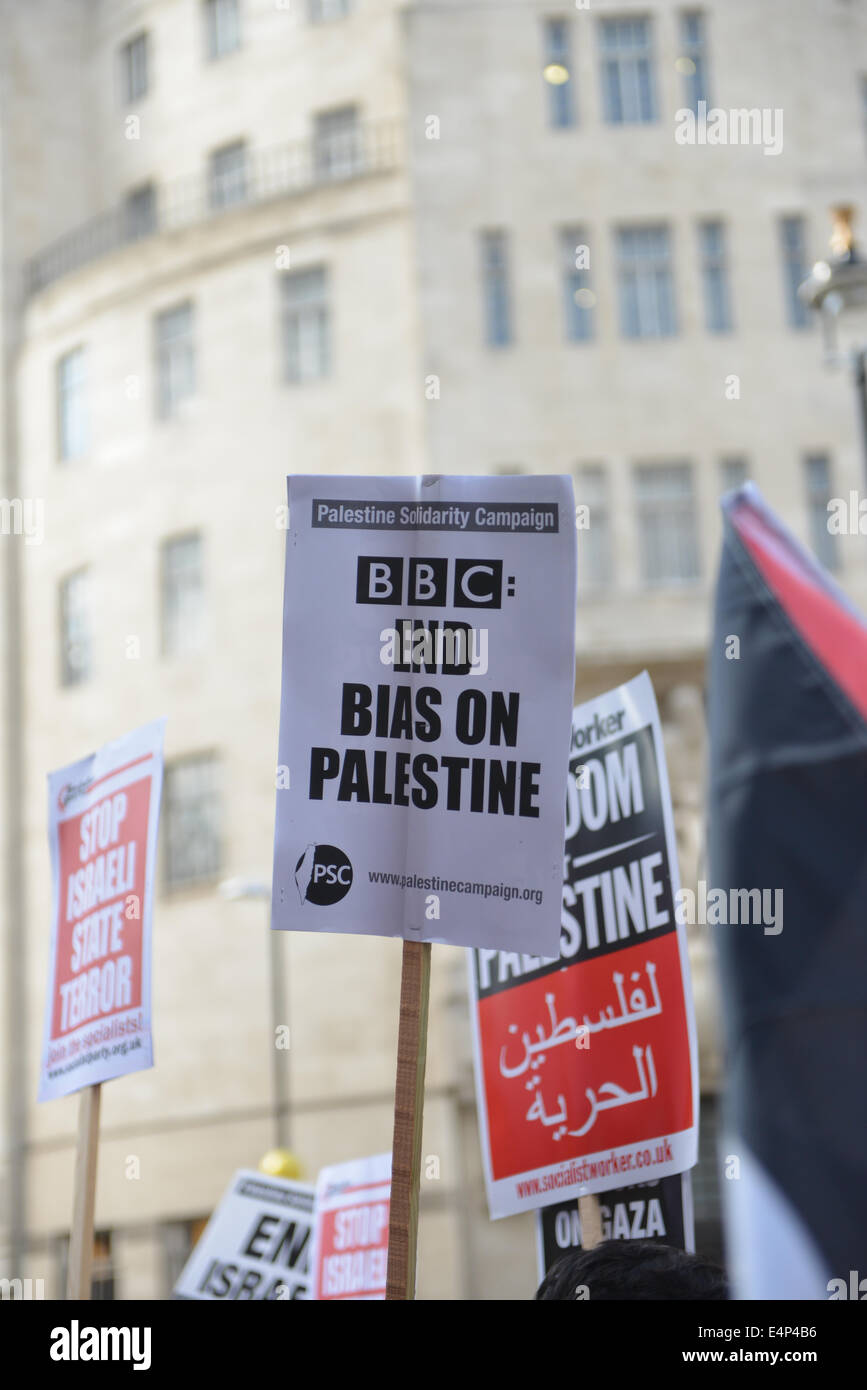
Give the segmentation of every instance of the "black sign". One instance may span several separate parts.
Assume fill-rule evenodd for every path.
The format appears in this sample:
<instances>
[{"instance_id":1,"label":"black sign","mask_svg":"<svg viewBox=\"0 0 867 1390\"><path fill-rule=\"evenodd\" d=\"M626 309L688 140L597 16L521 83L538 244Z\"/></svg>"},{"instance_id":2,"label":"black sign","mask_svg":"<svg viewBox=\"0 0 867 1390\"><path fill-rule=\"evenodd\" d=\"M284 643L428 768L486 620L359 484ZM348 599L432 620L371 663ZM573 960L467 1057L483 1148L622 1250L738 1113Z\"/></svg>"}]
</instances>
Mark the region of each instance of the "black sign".
<instances>
[{"instance_id":1,"label":"black sign","mask_svg":"<svg viewBox=\"0 0 867 1390\"><path fill-rule=\"evenodd\" d=\"M652 1182L633 1185L599 1193L603 1239L648 1240L692 1251L694 1247L694 1231L690 1174L684 1173ZM537 1210L537 1239L541 1281L554 1264L571 1249L581 1247L581 1229L577 1198Z\"/></svg>"}]
</instances>

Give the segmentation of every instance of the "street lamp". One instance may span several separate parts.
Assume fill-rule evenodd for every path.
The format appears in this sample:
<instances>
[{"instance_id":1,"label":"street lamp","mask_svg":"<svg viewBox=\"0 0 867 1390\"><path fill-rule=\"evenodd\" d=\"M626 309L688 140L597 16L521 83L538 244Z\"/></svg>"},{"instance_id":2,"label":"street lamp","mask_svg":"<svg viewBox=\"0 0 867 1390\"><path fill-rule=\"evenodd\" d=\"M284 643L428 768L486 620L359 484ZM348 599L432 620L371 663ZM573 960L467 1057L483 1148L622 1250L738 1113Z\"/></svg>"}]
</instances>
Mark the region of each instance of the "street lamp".
<instances>
[{"instance_id":1,"label":"street lamp","mask_svg":"<svg viewBox=\"0 0 867 1390\"><path fill-rule=\"evenodd\" d=\"M266 920L269 943L269 962L271 1009L271 1066L275 1148L288 1150L290 1143L290 1098L288 1057L280 1056L284 1049L277 1048L277 1029L288 1024L288 1009L284 978L286 969L281 940L283 933L271 930L269 909ZM226 901L263 901L271 905L271 889L267 883L249 878L236 877L219 882L218 891Z\"/></svg>"},{"instance_id":2,"label":"street lamp","mask_svg":"<svg viewBox=\"0 0 867 1390\"><path fill-rule=\"evenodd\" d=\"M823 331L824 356L827 364L836 367L851 362L856 386L864 452L864 464L867 471L867 264L856 248L852 226L855 214L851 206L837 206L832 209L833 227L830 243L832 253L828 260L817 262L809 275L799 287L799 296L820 315Z\"/></svg>"}]
</instances>

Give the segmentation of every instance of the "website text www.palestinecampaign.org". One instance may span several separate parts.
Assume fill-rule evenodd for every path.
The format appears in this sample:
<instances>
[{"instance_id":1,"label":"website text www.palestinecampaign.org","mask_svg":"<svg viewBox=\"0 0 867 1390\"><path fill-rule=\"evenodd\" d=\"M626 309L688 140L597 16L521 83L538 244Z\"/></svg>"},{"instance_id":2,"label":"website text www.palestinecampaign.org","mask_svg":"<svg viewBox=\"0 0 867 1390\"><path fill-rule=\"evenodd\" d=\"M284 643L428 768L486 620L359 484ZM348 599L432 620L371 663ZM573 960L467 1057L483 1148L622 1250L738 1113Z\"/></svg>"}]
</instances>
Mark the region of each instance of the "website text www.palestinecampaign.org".
<instances>
[{"instance_id":1,"label":"website text www.palestinecampaign.org","mask_svg":"<svg viewBox=\"0 0 867 1390\"><path fill-rule=\"evenodd\" d=\"M417 875L369 870L369 882L394 886L402 889L413 888L427 892L452 892L481 895L485 898L497 897L507 901L518 898L540 905L543 900L543 890L534 888L520 888L510 885L440 878L436 876L422 877Z\"/></svg>"}]
</instances>

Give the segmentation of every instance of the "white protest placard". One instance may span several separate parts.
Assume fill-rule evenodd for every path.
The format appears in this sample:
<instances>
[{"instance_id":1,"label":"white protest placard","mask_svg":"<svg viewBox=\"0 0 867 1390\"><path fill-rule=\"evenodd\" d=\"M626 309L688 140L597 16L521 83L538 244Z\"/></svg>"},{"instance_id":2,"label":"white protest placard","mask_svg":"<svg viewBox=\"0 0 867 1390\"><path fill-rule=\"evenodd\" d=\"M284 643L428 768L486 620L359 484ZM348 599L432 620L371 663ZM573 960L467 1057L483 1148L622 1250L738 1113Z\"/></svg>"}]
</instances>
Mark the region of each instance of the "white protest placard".
<instances>
[{"instance_id":1,"label":"white protest placard","mask_svg":"<svg viewBox=\"0 0 867 1390\"><path fill-rule=\"evenodd\" d=\"M38 1100L52 1099L153 1065L151 1022L151 931L158 824L162 782L164 720L158 720L107 744L95 753L48 775L48 810L52 881L52 923L47 996Z\"/></svg>"},{"instance_id":2,"label":"white protest placard","mask_svg":"<svg viewBox=\"0 0 867 1390\"><path fill-rule=\"evenodd\" d=\"M677 912L679 885L676 840L660 722L650 677L646 673L575 709L567 788L567 836L562 861L562 933L556 958L481 949L470 953L477 1097L490 1213L496 1218L588 1194L680 1173L697 1162L698 1079L696 1034L685 928Z\"/></svg>"},{"instance_id":3,"label":"white protest placard","mask_svg":"<svg viewBox=\"0 0 867 1390\"><path fill-rule=\"evenodd\" d=\"M313 1251L313 1298L322 1301L369 1301L385 1299L391 1190L391 1153L330 1165L319 1172L316 1185L315 1228Z\"/></svg>"},{"instance_id":4,"label":"white protest placard","mask_svg":"<svg viewBox=\"0 0 867 1390\"><path fill-rule=\"evenodd\" d=\"M264 1301L309 1299L314 1201L314 1190L311 1185L264 1175L256 1170L239 1170L233 1177L180 1274L174 1290L175 1297L203 1301Z\"/></svg>"},{"instance_id":5,"label":"white protest placard","mask_svg":"<svg viewBox=\"0 0 867 1390\"><path fill-rule=\"evenodd\" d=\"M290 516L286 550L282 688L272 914L274 928L370 934L515 950L556 951L559 929L564 821L563 792L574 686L575 518L571 480L566 477L302 477L289 478Z\"/></svg>"}]
</instances>

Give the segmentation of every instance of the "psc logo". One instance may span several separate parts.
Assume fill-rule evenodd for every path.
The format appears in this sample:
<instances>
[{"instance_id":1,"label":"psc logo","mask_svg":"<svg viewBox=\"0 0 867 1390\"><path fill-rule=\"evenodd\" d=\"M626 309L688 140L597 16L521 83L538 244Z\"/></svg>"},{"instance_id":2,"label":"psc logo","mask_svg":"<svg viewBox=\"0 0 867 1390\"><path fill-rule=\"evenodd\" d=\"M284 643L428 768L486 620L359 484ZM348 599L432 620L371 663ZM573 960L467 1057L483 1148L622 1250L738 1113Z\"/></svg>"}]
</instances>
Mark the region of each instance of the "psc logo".
<instances>
[{"instance_id":1,"label":"psc logo","mask_svg":"<svg viewBox=\"0 0 867 1390\"><path fill-rule=\"evenodd\" d=\"M296 864L295 878L302 904L308 902L321 906L331 906L342 900L350 890L353 880L352 864L346 854L338 848L327 844L309 845Z\"/></svg>"}]
</instances>

